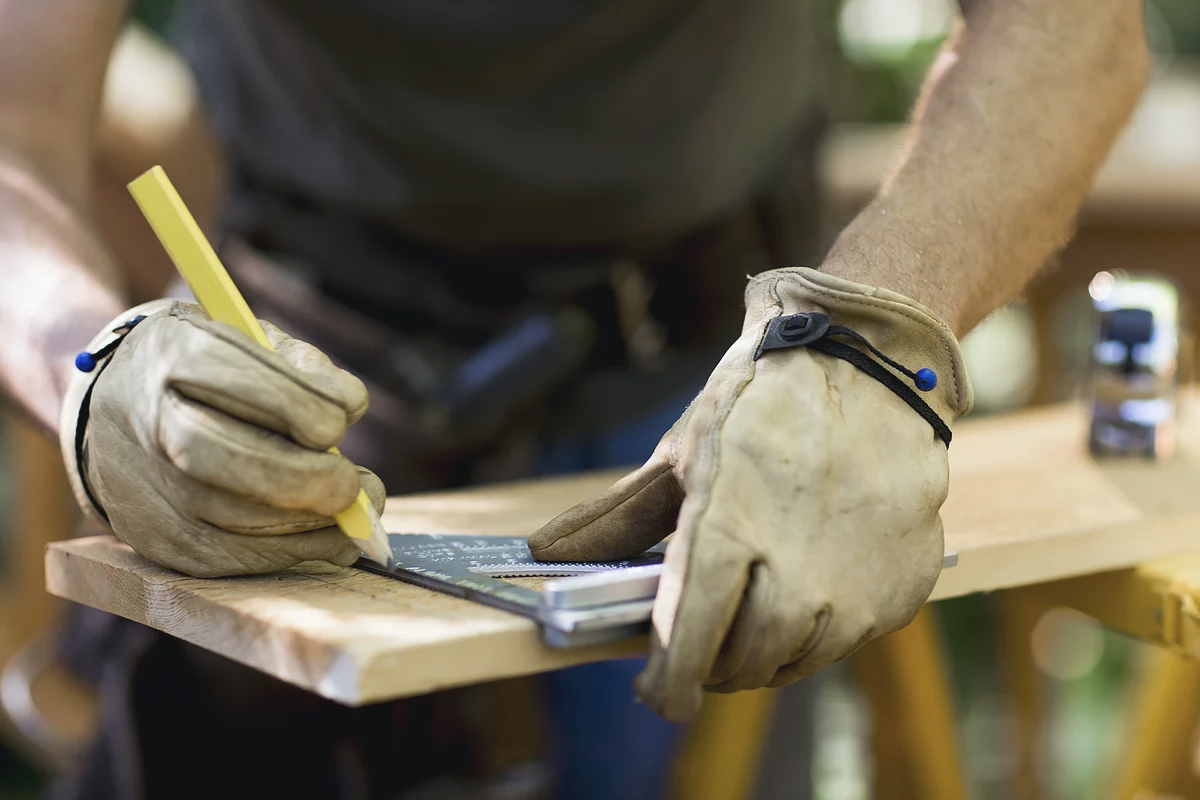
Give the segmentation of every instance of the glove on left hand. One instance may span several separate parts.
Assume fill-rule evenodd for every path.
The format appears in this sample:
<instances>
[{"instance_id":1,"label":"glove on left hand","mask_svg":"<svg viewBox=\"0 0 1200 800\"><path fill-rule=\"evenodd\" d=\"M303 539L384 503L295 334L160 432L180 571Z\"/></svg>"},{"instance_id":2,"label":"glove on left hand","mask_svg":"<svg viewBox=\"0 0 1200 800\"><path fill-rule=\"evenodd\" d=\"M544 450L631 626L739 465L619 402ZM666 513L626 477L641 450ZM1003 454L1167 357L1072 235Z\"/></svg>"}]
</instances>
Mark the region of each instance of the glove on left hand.
<instances>
[{"instance_id":1,"label":"glove on left hand","mask_svg":"<svg viewBox=\"0 0 1200 800\"><path fill-rule=\"evenodd\" d=\"M704 689L721 692L786 684L851 654L866 641L907 625L928 597L939 575L945 549L939 511L948 489L947 447L928 422L889 388L846 361L805 346L768 351L755 360L769 322L780 315L817 311L862 335L874 347L909 370L928 368L937 372L937 387L920 395L947 426L970 408L972 396L958 343L946 325L917 303L891 291L848 282L810 269L780 269L752 278L746 294L747 313L742 335L727 352L699 396L662 440L649 462L604 493L564 513L529 538L533 555L547 561L606 560L634 556L674 531L654 610L650 660L638 681L639 694L664 717L685 721L698 711ZM892 374L912 388L912 380L891 369Z\"/></svg>"}]
</instances>

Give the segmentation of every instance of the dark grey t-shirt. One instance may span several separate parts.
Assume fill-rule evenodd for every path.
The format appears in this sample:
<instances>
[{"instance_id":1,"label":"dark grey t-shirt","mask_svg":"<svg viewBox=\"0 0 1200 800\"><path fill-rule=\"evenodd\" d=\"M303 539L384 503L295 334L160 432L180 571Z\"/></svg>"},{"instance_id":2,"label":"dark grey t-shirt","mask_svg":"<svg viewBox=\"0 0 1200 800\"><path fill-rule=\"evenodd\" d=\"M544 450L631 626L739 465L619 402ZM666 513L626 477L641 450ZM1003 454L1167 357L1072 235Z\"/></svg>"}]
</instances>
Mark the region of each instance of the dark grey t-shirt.
<instances>
[{"instance_id":1,"label":"dark grey t-shirt","mask_svg":"<svg viewBox=\"0 0 1200 800\"><path fill-rule=\"evenodd\" d=\"M177 24L177 41L199 76L206 103L238 171L261 184L393 229L418 241L467 252L549 247L602 247L670 238L739 207L791 153L804 125L814 112L821 57L820 0L192 0Z\"/></svg>"}]
</instances>

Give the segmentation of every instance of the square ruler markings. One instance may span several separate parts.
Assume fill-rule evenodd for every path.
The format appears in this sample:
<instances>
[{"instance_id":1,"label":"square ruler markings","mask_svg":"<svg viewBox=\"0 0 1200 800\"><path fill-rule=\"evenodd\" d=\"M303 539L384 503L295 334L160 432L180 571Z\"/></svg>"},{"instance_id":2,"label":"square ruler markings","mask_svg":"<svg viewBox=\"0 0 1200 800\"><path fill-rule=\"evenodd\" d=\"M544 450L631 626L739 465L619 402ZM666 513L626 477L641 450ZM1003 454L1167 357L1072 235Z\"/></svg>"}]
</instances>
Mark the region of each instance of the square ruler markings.
<instances>
[{"instance_id":1,"label":"square ruler markings","mask_svg":"<svg viewBox=\"0 0 1200 800\"><path fill-rule=\"evenodd\" d=\"M544 642L553 647L576 647L619 639L646 632L661 572L665 541L635 559L616 562L545 563L532 558L524 537L496 537L467 535L389 534L395 566L392 570L363 558L355 565L365 570L534 619L541 625ZM552 577L539 591L504 581L500 577ZM951 550L944 557L943 568L957 565L957 554Z\"/></svg>"}]
</instances>

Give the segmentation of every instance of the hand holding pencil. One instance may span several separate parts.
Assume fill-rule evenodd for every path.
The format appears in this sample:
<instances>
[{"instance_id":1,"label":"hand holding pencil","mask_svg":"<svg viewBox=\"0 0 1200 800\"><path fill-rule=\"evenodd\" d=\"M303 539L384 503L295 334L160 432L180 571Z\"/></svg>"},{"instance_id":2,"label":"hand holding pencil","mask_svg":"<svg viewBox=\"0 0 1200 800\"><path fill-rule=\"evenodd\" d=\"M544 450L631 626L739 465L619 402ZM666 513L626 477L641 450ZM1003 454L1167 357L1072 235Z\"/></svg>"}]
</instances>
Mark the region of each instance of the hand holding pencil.
<instances>
[{"instance_id":1,"label":"hand holding pencil","mask_svg":"<svg viewBox=\"0 0 1200 800\"><path fill-rule=\"evenodd\" d=\"M134 309L104 332L75 360L88 391L79 404L73 455L92 509L106 518L117 536L150 560L189 574L203 577L270 572L312 559L348 566L363 552L387 565L391 554L379 518L386 493L377 477L342 457L333 446L366 410L367 392L360 380L338 368L317 349L255 319L161 169L155 168L131 184L131 191L202 306L167 299Z\"/></svg>"},{"instance_id":2,"label":"hand holding pencil","mask_svg":"<svg viewBox=\"0 0 1200 800\"><path fill-rule=\"evenodd\" d=\"M197 224L186 208L161 167L154 167L130 184L130 191L181 273L204 309L212 319L232 325L268 349L272 347L265 334ZM390 565L391 553L386 533L365 492L360 490L353 505L336 515L339 527L349 536L357 540L364 553L381 564ZM337 455L336 448L331 448L332 454Z\"/></svg>"}]
</instances>

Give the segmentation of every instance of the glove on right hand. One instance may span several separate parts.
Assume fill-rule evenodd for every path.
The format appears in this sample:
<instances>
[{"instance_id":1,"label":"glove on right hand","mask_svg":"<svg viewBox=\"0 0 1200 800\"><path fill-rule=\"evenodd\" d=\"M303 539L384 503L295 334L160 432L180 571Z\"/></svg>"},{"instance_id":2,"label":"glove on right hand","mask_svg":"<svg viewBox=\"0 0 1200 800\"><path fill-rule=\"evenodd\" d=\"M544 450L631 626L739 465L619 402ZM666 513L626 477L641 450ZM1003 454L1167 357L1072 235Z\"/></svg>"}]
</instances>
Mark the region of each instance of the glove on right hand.
<instances>
[{"instance_id":1,"label":"glove on right hand","mask_svg":"<svg viewBox=\"0 0 1200 800\"><path fill-rule=\"evenodd\" d=\"M367 409L367 391L358 379L337 367L316 348L292 338L270 324L262 324L276 352L270 352L230 326L210 320L195 304L175 303L168 309L148 316L127 335L93 385L81 472L117 537L152 561L194 576L205 577L270 572L312 559L348 566L358 558L359 548L333 525L332 517L352 505L361 486L381 511L386 493L377 476L328 451Z\"/></svg>"}]
</instances>

